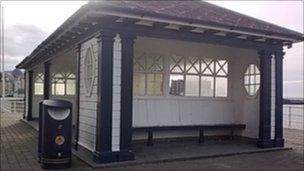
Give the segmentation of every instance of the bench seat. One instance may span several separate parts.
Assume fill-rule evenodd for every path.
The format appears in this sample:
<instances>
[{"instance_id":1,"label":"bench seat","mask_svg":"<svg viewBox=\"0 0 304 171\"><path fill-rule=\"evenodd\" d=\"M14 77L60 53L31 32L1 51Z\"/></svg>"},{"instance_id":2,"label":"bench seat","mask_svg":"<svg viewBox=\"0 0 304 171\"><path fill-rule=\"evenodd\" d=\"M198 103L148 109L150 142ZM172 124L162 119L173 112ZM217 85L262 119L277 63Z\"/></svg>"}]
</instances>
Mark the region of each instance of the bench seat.
<instances>
[{"instance_id":1,"label":"bench seat","mask_svg":"<svg viewBox=\"0 0 304 171\"><path fill-rule=\"evenodd\" d=\"M153 131L158 131L177 130L195 130L199 131L199 143L203 143L204 141L204 131L207 130L230 130L231 132L230 136L231 136L232 140L234 135L234 130L241 130L245 129L246 125L244 124L205 124L201 125L189 125L169 126L146 126L134 127L133 126L132 131L144 131L148 133L148 137L147 144L148 146L152 146L153 144Z\"/></svg>"}]
</instances>

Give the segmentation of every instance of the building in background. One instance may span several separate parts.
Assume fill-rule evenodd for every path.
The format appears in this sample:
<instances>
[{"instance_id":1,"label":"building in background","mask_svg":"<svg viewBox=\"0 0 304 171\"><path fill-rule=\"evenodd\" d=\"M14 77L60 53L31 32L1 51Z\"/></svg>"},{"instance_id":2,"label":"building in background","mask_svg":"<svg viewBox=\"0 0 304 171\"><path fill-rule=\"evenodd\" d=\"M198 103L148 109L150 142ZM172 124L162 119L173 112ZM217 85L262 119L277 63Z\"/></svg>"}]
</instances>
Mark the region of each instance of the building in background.
<instances>
[{"instance_id":1,"label":"building in background","mask_svg":"<svg viewBox=\"0 0 304 171\"><path fill-rule=\"evenodd\" d=\"M24 95L24 89L25 85L24 74L21 70L17 69L15 69L11 71L4 71L5 73L5 97L23 97ZM3 81L2 76L3 76L1 72L0 77L0 96L2 97L3 92L2 89L3 84L2 81Z\"/></svg>"}]
</instances>

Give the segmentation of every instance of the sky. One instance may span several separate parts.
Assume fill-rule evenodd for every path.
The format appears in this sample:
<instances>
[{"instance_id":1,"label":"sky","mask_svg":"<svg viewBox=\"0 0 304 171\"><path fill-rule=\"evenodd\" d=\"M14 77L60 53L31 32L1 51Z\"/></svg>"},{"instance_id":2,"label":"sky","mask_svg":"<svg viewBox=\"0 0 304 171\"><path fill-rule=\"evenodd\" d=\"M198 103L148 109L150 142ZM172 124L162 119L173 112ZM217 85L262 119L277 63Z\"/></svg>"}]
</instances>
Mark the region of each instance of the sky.
<instances>
[{"instance_id":1,"label":"sky","mask_svg":"<svg viewBox=\"0 0 304 171\"><path fill-rule=\"evenodd\" d=\"M45 39L70 16L87 1L19 1L2 1L1 4L4 8L4 13L5 65L5 70L12 70L24 57L28 55ZM244 14L294 30L303 33L303 1L207 1L209 2L238 12ZM284 97L303 97L303 43L297 43L290 49L285 50L286 54L284 60L284 73L283 77L284 81Z\"/></svg>"}]
</instances>

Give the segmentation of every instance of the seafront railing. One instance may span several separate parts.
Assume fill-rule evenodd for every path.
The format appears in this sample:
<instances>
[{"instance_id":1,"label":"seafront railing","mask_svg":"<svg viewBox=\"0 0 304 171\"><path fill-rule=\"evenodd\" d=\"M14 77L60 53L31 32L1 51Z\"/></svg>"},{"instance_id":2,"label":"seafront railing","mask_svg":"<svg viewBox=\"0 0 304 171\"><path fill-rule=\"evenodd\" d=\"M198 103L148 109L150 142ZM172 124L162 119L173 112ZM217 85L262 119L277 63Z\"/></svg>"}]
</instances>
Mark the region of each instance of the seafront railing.
<instances>
[{"instance_id":1,"label":"seafront railing","mask_svg":"<svg viewBox=\"0 0 304 171\"><path fill-rule=\"evenodd\" d=\"M24 104L25 106L24 98L1 98L1 110L2 110L9 113L24 113Z\"/></svg>"},{"instance_id":2,"label":"seafront railing","mask_svg":"<svg viewBox=\"0 0 304 171\"><path fill-rule=\"evenodd\" d=\"M303 118L304 112L304 105L284 105L283 108L283 126L284 128L297 129L303 130L304 128L303 122L304 116Z\"/></svg>"}]
</instances>

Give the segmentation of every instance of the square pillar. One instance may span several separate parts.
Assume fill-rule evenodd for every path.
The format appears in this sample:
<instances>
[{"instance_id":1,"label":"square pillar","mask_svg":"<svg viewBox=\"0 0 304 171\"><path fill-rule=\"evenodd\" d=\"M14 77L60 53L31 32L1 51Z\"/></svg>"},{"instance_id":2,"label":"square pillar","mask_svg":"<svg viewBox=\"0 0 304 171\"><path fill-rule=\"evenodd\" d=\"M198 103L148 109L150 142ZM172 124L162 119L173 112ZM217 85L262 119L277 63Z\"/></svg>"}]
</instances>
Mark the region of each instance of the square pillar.
<instances>
[{"instance_id":1,"label":"square pillar","mask_svg":"<svg viewBox=\"0 0 304 171\"><path fill-rule=\"evenodd\" d=\"M97 121L96 140L95 151L93 156L93 160L98 163L106 163L133 160L134 156L131 150L132 128L132 108L133 94L132 90L133 76L133 43L134 37L123 34L120 37L118 33L111 30L102 30L99 37L98 44L98 65L97 112Z\"/></svg>"},{"instance_id":2,"label":"square pillar","mask_svg":"<svg viewBox=\"0 0 304 171\"><path fill-rule=\"evenodd\" d=\"M27 83L26 85L27 93L26 92L27 99L27 103L26 101L27 109L27 114L26 118L29 122L30 121L33 119L32 116L32 104L33 90L34 86L33 88L33 71L28 71L26 72L27 78L26 76L27 80L26 79Z\"/></svg>"},{"instance_id":3,"label":"square pillar","mask_svg":"<svg viewBox=\"0 0 304 171\"><path fill-rule=\"evenodd\" d=\"M123 151L127 160L133 160L134 156L131 150L132 132L132 122L133 116L132 118L133 106L133 70L134 48L134 43L135 35L130 34L126 33L122 33L120 34L121 42L121 107L120 112L121 110L120 127L120 150Z\"/></svg>"},{"instance_id":4,"label":"square pillar","mask_svg":"<svg viewBox=\"0 0 304 171\"><path fill-rule=\"evenodd\" d=\"M97 114L96 137L96 142L94 155L93 160L98 163L105 163L114 162L116 157L112 152L111 144L112 136L112 101L113 79L113 46L114 38L116 34L110 31L102 31L99 36L98 41L98 52L97 63L98 67L97 92Z\"/></svg>"},{"instance_id":5,"label":"square pillar","mask_svg":"<svg viewBox=\"0 0 304 171\"><path fill-rule=\"evenodd\" d=\"M260 72L261 76L260 95L260 103L259 134L259 138L257 144L258 147L263 148L268 148L273 146L273 143L270 136L271 128L271 57L272 53L271 52L266 50L263 50L258 52L260 56Z\"/></svg>"},{"instance_id":6,"label":"square pillar","mask_svg":"<svg viewBox=\"0 0 304 171\"><path fill-rule=\"evenodd\" d=\"M76 112L75 110L76 116L76 122L75 133L73 139L73 148L77 150L78 149L79 131L79 112L80 90L80 60L81 54L80 56L81 50L81 46L82 45L78 44L74 51L76 55L77 66L76 71L76 105Z\"/></svg>"},{"instance_id":7,"label":"square pillar","mask_svg":"<svg viewBox=\"0 0 304 171\"><path fill-rule=\"evenodd\" d=\"M277 147L282 147L284 146L283 131L283 58L285 53L284 53L281 48L280 50L275 51L274 56L275 54L275 66L276 70L275 79L276 80L275 87L275 95L276 93L275 100L275 133L274 146Z\"/></svg>"},{"instance_id":8,"label":"square pillar","mask_svg":"<svg viewBox=\"0 0 304 171\"><path fill-rule=\"evenodd\" d=\"M51 63L47 62L45 63L44 64L44 69L43 67L44 73L44 81L43 92L43 96L44 100L49 99L50 95L50 64Z\"/></svg>"},{"instance_id":9,"label":"square pillar","mask_svg":"<svg viewBox=\"0 0 304 171\"><path fill-rule=\"evenodd\" d=\"M23 86L24 90L24 108L23 112L24 110L23 115L23 119L26 119L26 115L27 109L26 104L27 106L27 83L26 82L27 79L26 76L27 78L26 74L27 75L25 71L24 73L24 88Z\"/></svg>"}]
</instances>

